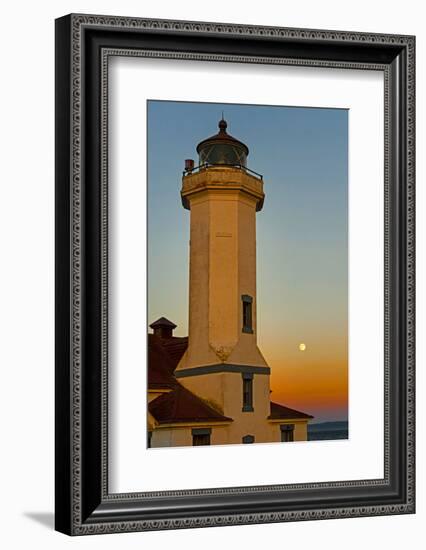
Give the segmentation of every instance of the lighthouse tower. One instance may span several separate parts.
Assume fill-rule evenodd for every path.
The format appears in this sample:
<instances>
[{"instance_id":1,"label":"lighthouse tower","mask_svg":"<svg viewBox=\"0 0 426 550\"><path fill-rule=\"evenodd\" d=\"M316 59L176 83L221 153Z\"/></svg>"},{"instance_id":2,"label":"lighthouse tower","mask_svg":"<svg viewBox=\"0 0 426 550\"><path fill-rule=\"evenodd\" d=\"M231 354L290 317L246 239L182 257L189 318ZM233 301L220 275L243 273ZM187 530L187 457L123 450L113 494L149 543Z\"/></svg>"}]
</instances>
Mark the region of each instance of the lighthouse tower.
<instances>
[{"instance_id":1,"label":"lighthouse tower","mask_svg":"<svg viewBox=\"0 0 426 550\"><path fill-rule=\"evenodd\" d=\"M232 418L239 431L256 436L256 441L267 440L265 421L270 414L269 383L270 370L257 345L256 248L256 214L262 210L264 201L263 178L247 167L248 146L227 133L227 122L222 119L219 123L219 132L198 144L199 166L195 168L192 160L186 161L181 190L182 204L190 213L189 329L187 350L175 370L175 377L190 390L207 400L224 414Z\"/></svg>"}]
</instances>

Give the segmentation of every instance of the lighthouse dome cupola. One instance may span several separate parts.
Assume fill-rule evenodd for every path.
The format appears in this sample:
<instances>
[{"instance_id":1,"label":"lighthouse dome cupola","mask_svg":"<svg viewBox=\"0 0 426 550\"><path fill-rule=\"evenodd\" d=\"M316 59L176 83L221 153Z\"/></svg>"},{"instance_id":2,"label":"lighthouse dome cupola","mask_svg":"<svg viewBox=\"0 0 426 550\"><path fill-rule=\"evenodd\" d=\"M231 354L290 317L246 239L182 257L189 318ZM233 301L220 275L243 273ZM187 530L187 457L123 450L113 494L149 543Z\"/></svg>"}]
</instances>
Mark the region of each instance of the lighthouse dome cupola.
<instances>
[{"instance_id":1,"label":"lighthouse dome cupola","mask_svg":"<svg viewBox=\"0 0 426 550\"><path fill-rule=\"evenodd\" d=\"M249 153L248 147L243 143L227 133L227 123L223 118L218 122L219 131L218 133L200 142L197 147L197 152L199 155L199 165L219 165L246 166L248 153Z\"/></svg>"}]
</instances>

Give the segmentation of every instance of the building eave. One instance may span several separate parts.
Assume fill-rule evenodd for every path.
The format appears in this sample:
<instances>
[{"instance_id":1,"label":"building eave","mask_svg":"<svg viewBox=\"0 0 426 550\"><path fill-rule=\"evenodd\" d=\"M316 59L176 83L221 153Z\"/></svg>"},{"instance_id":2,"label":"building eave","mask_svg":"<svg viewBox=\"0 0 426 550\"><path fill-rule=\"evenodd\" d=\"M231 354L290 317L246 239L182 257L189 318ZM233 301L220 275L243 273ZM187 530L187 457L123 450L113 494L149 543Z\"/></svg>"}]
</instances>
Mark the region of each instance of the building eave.
<instances>
[{"instance_id":1,"label":"building eave","mask_svg":"<svg viewBox=\"0 0 426 550\"><path fill-rule=\"evenodd\" d=\"M292 423L306 423L314 417L310 416L309 417L301 418L273 418L267 417L268 422L275 424Z\"/></svg>"},{"instance_id":2,"label":"building eave","mask_svg":"<svg viewBox=\"0 0 426 550\"><path fill-rule=\"evenodd\" d=\"M193 426L202 427L207 427L226 426L230 425L233 421L233 419L228 419L230 420L225 421L193 420L195 421L181 420L183 421L176 420L172 422L158 422L154 429L180 428L187 427L195 427Z\"/></svg>"},{"instance_id":3,"label":"building eave","mask_svg":"<svg viewBox=\"0 0 426 550\"><path fill-rule=\"evenodd\" d=\"M148 388L148 393L162 393L160 394L167 393L173 391L174 387L164 386L155 387L154 385L150 385Z\"/></svg>"}]
</instances>

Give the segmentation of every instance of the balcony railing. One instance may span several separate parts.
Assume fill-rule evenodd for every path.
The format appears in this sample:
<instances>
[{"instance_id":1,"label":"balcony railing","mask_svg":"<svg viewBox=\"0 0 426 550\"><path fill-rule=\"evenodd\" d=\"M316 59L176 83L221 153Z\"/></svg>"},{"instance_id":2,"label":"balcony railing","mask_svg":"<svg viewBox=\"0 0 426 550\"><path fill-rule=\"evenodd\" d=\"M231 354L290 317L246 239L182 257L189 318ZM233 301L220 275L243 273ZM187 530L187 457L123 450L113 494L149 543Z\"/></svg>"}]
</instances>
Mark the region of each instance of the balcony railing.
<instances>
[{"instance_id":1,"label":"balcony railing","mask_svg":"<svg viewBox=\"0 0 426 550\"><path fill-rule=\"evenodd\" d=\"M205 163L198 166L194 167L190 169L185 169L183 172L183 176L199 172L208 168L213 167L221 167L226 166L234 168L240 169L248 173L256 176L263 180L263 176L256 172L243 165L239 164L221 164L217 163L215 164L209 163Z\"/></svg>"}]
</instances>

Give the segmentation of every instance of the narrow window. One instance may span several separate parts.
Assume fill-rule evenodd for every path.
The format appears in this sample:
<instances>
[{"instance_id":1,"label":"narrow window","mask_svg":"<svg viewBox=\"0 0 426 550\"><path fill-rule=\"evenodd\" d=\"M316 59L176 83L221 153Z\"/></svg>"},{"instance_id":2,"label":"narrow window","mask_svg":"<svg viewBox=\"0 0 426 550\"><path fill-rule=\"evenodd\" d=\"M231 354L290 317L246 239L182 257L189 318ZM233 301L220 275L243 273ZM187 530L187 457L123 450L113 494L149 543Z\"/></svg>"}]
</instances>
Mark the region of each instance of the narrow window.
<instances>
[{"instance_id":1,"label":"narrow window","mask_svg":"<svg viewBox=\"0 0 426 550\"><path fill-rule=\"evenodd\" d=\"M200 428L198 429L192 429L192 434L193 446L211 445L211 429L209 428Z\"/></svg>"},{"instance_id":2,"label":"narrow window","mask_svg":"<svg viewBox=\"0 0 426 550\"><path fill-rule=\"evenodd\" d=\"M243 323L242 332L249 333L253 333L252 307L253 299L251 296L246 295L242 295L242 311Z\"/></svg>"},{"instance_id":3,"label":"narrow window","mask_svg":"<svg viewBox=\"0 0 426 550\"><path fill-rule=\"evenodd\" d=\"M242 412L254 412L253 401L253 373L242 373L243 399L243 403Z\"/></svg>"},{"instance_id":4,"label":"narrow window","mask_svg":"<svg viewBox=\"0 0 426 550\"><path fill-rule=\"evenodd\" d=\"M244 437L243 435L242 442L244 444L249 444L254 443L255 439L256 438L252 435L245 435Z\"/></svg>"},{"instance_id":5,"label":"narrow window","mask_svg":"<svg viewBox=\"0 0 426 550\"><path fill-rule=\"evenodd\" d=\"M280 426L281 432L281 442L293 442L294 440L294 424L285 424Z\"/></svg>"},{"instance_id":6,"label":"narrow window","mask_svg":"<svg viewBox=\"0 0 426 550\"><path fill-rule=\"evenodd\" d=\"M148 431L147 436L147 447L150 448L151 448L152 432L153 431Z\"/></svg>"}]
</instances>

